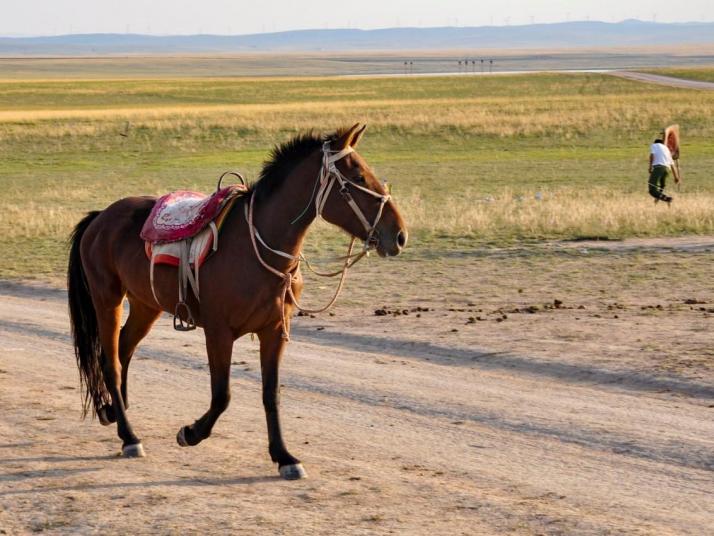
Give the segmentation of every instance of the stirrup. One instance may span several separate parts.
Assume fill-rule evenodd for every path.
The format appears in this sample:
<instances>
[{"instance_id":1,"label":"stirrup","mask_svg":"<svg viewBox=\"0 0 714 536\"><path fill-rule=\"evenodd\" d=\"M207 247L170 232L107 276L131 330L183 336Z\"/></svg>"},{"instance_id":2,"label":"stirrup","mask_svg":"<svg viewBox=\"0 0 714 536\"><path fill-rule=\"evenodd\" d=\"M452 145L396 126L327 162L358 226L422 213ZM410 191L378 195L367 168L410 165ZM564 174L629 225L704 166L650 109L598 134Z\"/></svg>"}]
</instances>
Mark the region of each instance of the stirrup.
<instances>
[{"instance_id":1,"label":"stirrup","mask_svg":"<svg viewBox=\"0 0 714 536\"><path fill-rule=\"evenodd\" d=\"M178 331L185 332L195 330L197 326L193 317L190 309L188 305L184 302L178 302L175 309L173 321L173 325L174 329ZM186 321L184 322L180 316L180 312L182 307L185 309L186 315Z\"/></svg>"}]
</instances>

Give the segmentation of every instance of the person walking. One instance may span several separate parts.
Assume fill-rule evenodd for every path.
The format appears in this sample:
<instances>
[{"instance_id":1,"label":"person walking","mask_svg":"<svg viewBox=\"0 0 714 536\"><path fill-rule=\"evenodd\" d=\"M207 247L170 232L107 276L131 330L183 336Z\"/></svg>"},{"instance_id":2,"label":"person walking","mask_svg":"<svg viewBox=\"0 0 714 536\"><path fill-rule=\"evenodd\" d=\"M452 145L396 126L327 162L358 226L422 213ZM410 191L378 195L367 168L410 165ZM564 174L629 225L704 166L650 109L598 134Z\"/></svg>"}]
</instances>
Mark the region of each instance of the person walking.
<instances>
[{"instance_id":1,"label":"person walking","mask_svg":"<svg viewBox=\"0 0 714 536\"><path fill-rule=\"evenodd\" d=\"M674 164L671 152L662 139L658 138L654 142L650 147L649 164L649 194L655 199L655 203L661 200L671 205L673 198L664 193L667 178L671 170L674 177L675 183L679 183L680 179L677 169Z\"/></svg>"}]
</instances>

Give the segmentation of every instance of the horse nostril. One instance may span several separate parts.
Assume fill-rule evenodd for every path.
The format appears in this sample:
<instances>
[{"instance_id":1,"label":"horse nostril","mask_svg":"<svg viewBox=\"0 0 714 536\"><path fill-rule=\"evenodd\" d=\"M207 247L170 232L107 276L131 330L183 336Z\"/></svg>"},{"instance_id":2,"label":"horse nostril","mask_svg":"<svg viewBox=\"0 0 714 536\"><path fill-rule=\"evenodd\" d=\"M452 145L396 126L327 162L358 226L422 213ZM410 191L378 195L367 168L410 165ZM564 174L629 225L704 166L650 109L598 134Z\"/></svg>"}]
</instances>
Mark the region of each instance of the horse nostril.
<instances>
[{"instance_id":1,"label":"horse nostril","mask_svg":"<svg viewBox=\"0 0 714 536\"><path fill-rule=\"evenodd\" d=\"M404 248L405 245L407 240L406 235L403 231L400 230L397 235L396 240L396 242L399 248Z\"/></svg>"}]
</instances>

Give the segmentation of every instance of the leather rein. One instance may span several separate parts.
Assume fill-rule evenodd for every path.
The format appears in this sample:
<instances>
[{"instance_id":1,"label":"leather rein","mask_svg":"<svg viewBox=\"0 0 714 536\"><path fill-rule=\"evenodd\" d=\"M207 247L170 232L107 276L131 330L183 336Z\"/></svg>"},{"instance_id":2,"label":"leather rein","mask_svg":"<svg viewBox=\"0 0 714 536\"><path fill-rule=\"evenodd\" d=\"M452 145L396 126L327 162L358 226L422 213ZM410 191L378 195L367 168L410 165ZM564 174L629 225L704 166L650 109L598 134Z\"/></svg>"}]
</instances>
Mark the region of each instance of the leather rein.
<instances>
[{"instance_id":1,"label":"leather rein","mask_svg":"<svg viewBox=\"0 0 714 536\"><path fill-rule=\"evenodd\" d=\"M253 222L253 214L255 195L251 195L250 203L245 205L245 215L253 248L257 258L264 268L283 280L280 299L282 336L285 340L289 340L289 327L286 321L285 304L288 296L298 310L310 314L322 313L334 305L343 287L348 269L368 254L377 244L378 240L375 236L376 227L381 219L385 205L392 197L388 194L380 194L354 183L342 174L336 166L337 162L355 151L349 146L339 151L330 150L330 143L325 141L322 148L322 163L315 187L318 193L314 196L315 202L316 217L321 218L326 202L335 184L339 185L339 193L363 225L367 235L362 251L356 254L352 254L356 237L352 236L346 256L339 258L344 261L342 268L334 272L325 273L314 270L303 254L294 255L272 248L262 239ZM340 276L339 282L333 297L324 307L313 309L301 307L292 289L292 284L301 262L305 263L312 272L321 277L329 277ZM349 190L351 186L380 200L380 208L371 224L353 198ZM261 255L258 243L276 255L295 261L296 265L285 273L268 264ZM304 212L294 222L302 216Z\"/></svg>"}]
</instances>

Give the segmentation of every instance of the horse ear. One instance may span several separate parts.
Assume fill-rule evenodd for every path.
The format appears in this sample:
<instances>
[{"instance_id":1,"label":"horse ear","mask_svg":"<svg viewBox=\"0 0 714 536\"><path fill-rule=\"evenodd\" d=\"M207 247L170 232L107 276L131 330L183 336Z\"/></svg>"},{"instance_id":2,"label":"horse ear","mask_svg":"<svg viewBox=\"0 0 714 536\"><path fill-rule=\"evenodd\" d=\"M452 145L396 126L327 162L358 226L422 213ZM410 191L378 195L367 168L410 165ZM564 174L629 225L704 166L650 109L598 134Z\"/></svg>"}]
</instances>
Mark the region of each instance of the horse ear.
<instances>
[{"instance_id":1,"label":"horse ear","mask_svg":"<svg viewBox=\"0 0 714 536\"><path fill-rule=\"evenodd\" d=\"M350 146L354 148L358 145L361 139L362 138L367 127L366 123L356 132L354 134L350 142Z\"/></svg>"},{"instance_id":2,"label":"horse ear","mask_svg":"<svg viewBox=\"0 0 714 536\"><path fill-rule=\"evenodd\" d=\"M334 143L336 150L341 150L347 147L352 147L354 143L352 143L355 133L360 129L360 125L361 124L357 123L350 128L344 131L342 134Z\"/></svg>"}]
</instances>

